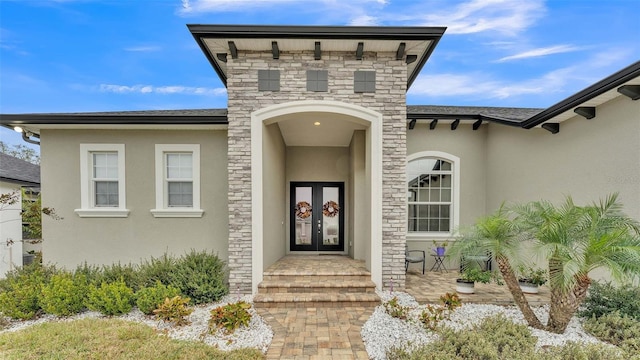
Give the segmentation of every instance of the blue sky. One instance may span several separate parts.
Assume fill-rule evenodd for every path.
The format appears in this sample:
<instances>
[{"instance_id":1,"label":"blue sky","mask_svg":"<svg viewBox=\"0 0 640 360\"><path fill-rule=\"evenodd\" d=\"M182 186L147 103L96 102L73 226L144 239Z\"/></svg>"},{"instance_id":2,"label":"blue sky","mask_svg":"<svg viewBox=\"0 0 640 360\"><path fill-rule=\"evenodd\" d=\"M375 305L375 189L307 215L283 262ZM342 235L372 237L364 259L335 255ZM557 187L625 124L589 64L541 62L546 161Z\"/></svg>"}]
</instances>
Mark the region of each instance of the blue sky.
<instances>
[{"instance_id":1,"label":"blue sky","mask_svg":"<svg viewBox=\"0 0 640 360\"><path fill-rule=\"evenodd\" d=\"M530 0L467 0L463 1L435 0L400 1L396 0L112 0L0 0L0 113L27 113L201 108L225 108L227 99L224 87L187 29L185 24L242 24L447 26L447 31L408 94L408 103L416 105L458 105L547 107L640 59L640 0L572 0L552 1ZM5 129L0 129L0 138L7 143L21 143L20 139Z\"/></svg>"}]
</instances>

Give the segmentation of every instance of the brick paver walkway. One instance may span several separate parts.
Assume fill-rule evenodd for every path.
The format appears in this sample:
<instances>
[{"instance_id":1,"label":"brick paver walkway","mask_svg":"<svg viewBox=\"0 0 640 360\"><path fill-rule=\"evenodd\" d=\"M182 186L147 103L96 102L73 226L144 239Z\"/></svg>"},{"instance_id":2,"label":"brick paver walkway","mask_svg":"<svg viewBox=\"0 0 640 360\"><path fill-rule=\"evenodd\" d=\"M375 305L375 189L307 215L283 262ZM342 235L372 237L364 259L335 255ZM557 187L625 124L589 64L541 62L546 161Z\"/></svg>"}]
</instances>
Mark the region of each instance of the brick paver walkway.
<instances>
[{"instance_id":1,"label":"brick paver walkway","mask_svg":"<svg viewBox=\"0 0 640 360\"><path fill-rule=\"evenodd\" d=\"M274 337L267 353L267 359L369 359L360 335L361 327L373 312L373 306L361 306L356 302L354 306L317 307L303 303L284 306L257 308L258 312L273 329ZM341 256L313 257L287 256L271 266L265 274L277 278L295 275L297 282L311 281L316 282L325 282L327 276L340 279L361 271L364 264ZM428 272L424 274L411 268L406 279L406 291L412 295L421 303L438 303L440 296L447 292L455 292L455 280L458 275L456 270L446 272ZM472 295L460 295L464 303L481 303L505 305L514 304L507 287L494 284L476 284L476 293ZM541 305L549 302L549 288L542 286L540 295L526 295L532 305ZM302 296L294 292L290 295Z\"/></svg>"},{"instance_id":2,"label":"brick paver walkway","mask_svg":"<svg viewBox=\"0 0 640 360\"><path fill-rule=\"evenodd\" d=\"M294 308L290 309L278 308L257 309L258 312L274 330L274 337L267 353L267 359L369 359L361 338L360 331L361 327L371 314L373 309L369 307L350 307L348 308Z\"/></svg>"}]
</instances>

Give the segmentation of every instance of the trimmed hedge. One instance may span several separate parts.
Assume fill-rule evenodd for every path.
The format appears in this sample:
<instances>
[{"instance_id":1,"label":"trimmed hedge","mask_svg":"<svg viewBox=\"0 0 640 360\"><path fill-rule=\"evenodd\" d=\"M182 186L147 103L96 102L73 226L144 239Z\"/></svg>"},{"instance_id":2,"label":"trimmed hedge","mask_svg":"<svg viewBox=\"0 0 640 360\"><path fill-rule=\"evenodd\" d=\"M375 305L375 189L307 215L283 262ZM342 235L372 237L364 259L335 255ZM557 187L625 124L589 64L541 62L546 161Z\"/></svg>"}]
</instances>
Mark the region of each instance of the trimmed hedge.
<instances>
[{"instance_id":1,"label":"trimmed hedge","mask_svg":"<svg viewBox=\"0 0 640 360\"><path fill-rule=\"evenodd\" d=\"M0 313L6 316L17 319L25 320L34 318L42 311L39 299L41 295L42 286L48 284L50 278L54 275L59 272L54 266L45 266L37 262L9 271L4 279L0 280Z\"/></svg>"},{"instance_id":2,"label":"trimmed hedge","mask_svg":"<svg viewBox=\"0 0 640 360\"><path fill-rule=\"evenodd\" d=\"M39 301L42 308L46 313L61 316L69 316L81 312L85 307L84 303L87 292L88 286L86 278L83 274L74 275L65 271L64 273L53 275L47 284L42 285L41 294Z\"/></svg>"},{"instance_id":3,"label":"trimmed hedge","mask_svg":"<svg viewBox=\"0 0 640 360\"><path fill-rule=\"evenodd\" d=\"M9 272L5 279L0 280L0 314L17 319L31 319L43 312L64 316L79 312L86 306L92 309L111 315L130 311L135 299L134 292L142 292L138 297L140 309L148 314L167 297L178 295L191 298L194 305L218 301L228 292L226 263L213 253L193 250L178 258L167 255L144 261L139 265L117 263L111 265L99 266L84 264L77 267L73 273L60 271L53 266L43 265L36 262ZM150 287L156 290L143 290ZM162 284L163 288L156 284Z\"/></svg>"}]
</instances>

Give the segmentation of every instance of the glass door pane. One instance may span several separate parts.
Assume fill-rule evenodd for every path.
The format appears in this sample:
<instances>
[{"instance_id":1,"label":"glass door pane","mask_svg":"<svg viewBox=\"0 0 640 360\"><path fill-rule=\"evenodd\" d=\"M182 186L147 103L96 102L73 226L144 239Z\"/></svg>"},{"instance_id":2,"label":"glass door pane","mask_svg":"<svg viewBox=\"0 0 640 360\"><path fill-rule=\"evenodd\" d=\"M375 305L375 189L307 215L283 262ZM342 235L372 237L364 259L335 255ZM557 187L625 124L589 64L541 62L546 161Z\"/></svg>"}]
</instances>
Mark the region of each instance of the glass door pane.
<instances>
[{"instance_id":1,"label":"glass door pane","mask_svg":"<svg viewBox=\"0 0 640 360\"><path fill-rule=\"evenodd\" d=\"M313 204L313 196L312 187L295 187L295 245L312 245L312 232L313 228L312 224Z\"/></svg>"},{"instance_id":2,"label":"glass door pane","mask_svg":"<svg viewBox=\"0 0 640 360\"><path fill-rule=\"evenodd\" d=\"M322 190L323 200L322 214L323 222L323 228L322 245L339 246L340 222L340 208L339 187L329 187L325 186Z\"/></svg>"}]
</instances>

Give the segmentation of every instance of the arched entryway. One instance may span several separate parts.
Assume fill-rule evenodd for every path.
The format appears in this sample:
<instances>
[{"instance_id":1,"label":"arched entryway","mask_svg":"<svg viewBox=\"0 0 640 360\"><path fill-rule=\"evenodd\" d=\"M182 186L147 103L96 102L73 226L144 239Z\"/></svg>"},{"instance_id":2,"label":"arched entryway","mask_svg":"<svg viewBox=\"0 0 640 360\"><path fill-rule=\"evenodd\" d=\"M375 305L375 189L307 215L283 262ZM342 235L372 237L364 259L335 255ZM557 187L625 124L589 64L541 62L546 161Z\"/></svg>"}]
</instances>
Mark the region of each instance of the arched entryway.
<instances>
[{"instance_id":1,"label":"arched entryway","mask_svg":"<svg viewBox=\"0 0 640 360\"><path fill-rule=\"evenodd\" d=\"M284 234L289 234L288 227L289 218L286 210L289 206L290 182L300 180L316 181L323 179L315 175L306 180L301 174L292 175L292 159L300 158L300 153L308 153L314 149L322 149L310 163L321 161L324 157L339 156L330 148L342 145L349 140L349 175L345 185L347 189L347 207L351 210L346 227L352 230L345 238L346 246L353 246L344 252L365 261L373 281L379 289L382 285L382 114L360 106L334 101L311 100L290 102L270 106L251 113L251 150L252 278L252 287L254 294L263 276L263 270L281 254L286 254L288 245L277 241ZM296 148L303 144L311 147L302 151ZM289 161L289 172L285 165Z\"/></svg>"}]
</instances>

